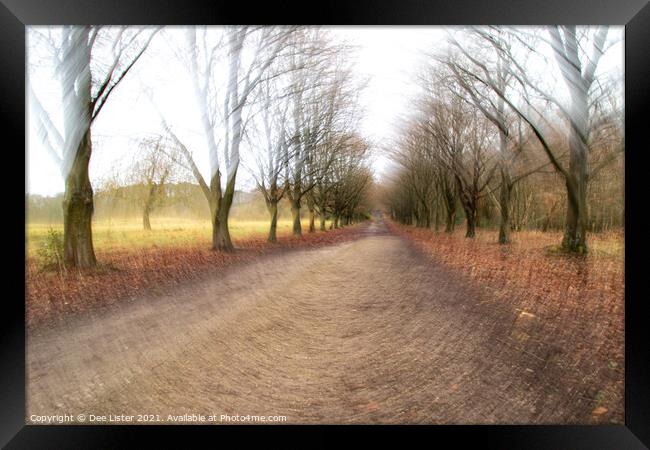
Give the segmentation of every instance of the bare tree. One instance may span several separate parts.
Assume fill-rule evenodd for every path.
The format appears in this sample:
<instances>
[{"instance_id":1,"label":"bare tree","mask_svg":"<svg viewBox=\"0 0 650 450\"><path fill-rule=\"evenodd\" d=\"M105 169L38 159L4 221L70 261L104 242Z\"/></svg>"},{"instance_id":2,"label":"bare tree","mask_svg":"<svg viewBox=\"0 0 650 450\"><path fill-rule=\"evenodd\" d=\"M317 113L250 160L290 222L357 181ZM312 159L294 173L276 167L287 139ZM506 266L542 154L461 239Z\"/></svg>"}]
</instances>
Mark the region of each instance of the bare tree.
<instances>
[{"instance_id":1,"label":"bare tree","mask_svg":"<svg viewBox=\"0 0 650 450\"><path fill-rule=\"evenodd\" d=\"M615 174L623 152L622 115L615 96L621 77L597 71L599 60L607 48L607 27L578 27L525 28L473 27L450 33L446 51L428 54L427 71L420 79L422 91L413 101L419 105L419 115L414 114L403 129L393 157L402 166L390 186L388 201L392 216L401 222L429 226L428 205L432 203L437 225L442 204L447 208L448 231L453 225L453 213L458 198L468 220L468 236L472 234L478 211L489 222L493 216L492 206L499 210L499 243L508 243L510 230L528 226L546 229L560 225L556 212L566 207L564 250L581 253L587 252L585 234L589 229L621 221L615 216L621 212L608 202L607 208L599 207L597 221L588 221L588 202L604 198L606 192L621 192L616 182L591 185L590 180L601 172ZM560 64L560 82L567 88L565 93L549 71L537 72L535 64L553 66L553 58ZM558 175L565 186L566 199L560 199L553 185ZM540 49L544 43L550 44L550 61ZM449 99L449 94L455 98L458 109ZM423 136L422 130L428 130L429 138ZM444 113L436 113L441 104Z\"/></svg>"},{"instance_id":2,"label":"bare tree","mask_svg":"<svg viewBox=\"0 0 650 450\"><path fill-rule=\"evenodd\" d=\"M323 193L325 198L313 204L318 203L318 210L321 217L321 229L324 228L324 217L329 213L332 217L332 227L337 228L341 225L347 225L359 219L357 212L357 208L362 202L364 195L366 195L372 181L372 174L367 165L366 159L370 148L367 142L357 135L342 137L341 142L346 143L341 148L331 165L327 175L328 186Z\"/></svg>"},{"instance_id":3,"label":"bare tree","mask_svg":"<svg viewBox=\"0 0 650 450\"><path fill-rule=\"evenodd\" d=\"M596 69L603 53L609 27L600 27L595 30L592 38L590 52L582 61L579 54L580 45L575 26L549 27L549 33L555 57L560 68L564 80L570 92L571 104L567 115L570 125L569 150L569 168L564 169L566 173L567 197L568 203L565 233L562 244L565 249L581 253L587 252L586 236L588 224L587 186L589 175L588 155L589 149L589 132L590 107L589 93L595 78Z\"/></svg>"},{"instance_id":4,"label":"bare tree","mask_svg":"<svg viewBox=\"0 0 650 450\"><path fill-rule=\"evenodd\" d=\"M414 217L416 226L428 228L431 224L432 214L432 208L436 207L437 196L436 173L440 167L434 159L432 149L434 144L430 133L425 132L423 120L414 120L406 124L401 136L391 153L395 159L402 167L407 176L400 182L407 183L409 192L413 197L413 209L411 213Z\"/></svg>"},{"instance_id":5,"label":"bare tree","mask_svg":"<svg viewBox=\"0 0 650 450\"><path fill-rule=\"evenodd\" d=\"M492 123L498 132L499 140L499 172L500 176L498 204L500 212L498 243L509 244L511 227L510 216L512 208L511 199L514 187L520 181L541 169L545 164L532 167L521 163L522 152L529 135L522 132L521 119L505 102L504 96L512 96L516 81L510 66L508 55L512 54L514 36L499 27L473 27L463 32L464 39L462 44L449 32L449 52L445 55L438 55L434 58L440 62L449 70L453 85L452 92L469 102ZM523 67L524 61L518 62ZM477 81L478 76L482 81Z\"/></svg>"},{"instance_id":6,"label":"bare tree","mask_svg":"<svg viewBox=\"0 0 650 450\"><path fill-rule=\"evenodd\" d=\"M180 156L169 138L162 135L158 135L143 138L139 144L139 151L135 160L131 167L131 181L143 188L140 199L142 207L142 218L144 230L151 230L150 215L155 208L161 204L165 196L165 188L168 183L173 180L174 173L177 169Z\"/></svg>"},{"instance_id":7,"label":"bare tree","mask_svg":"<svg viewBox=\"0 0 650 450\"><path fill-rule=\"evenodd\" d=\"M46 33L33 29L29 31L30 42L41 44L49 50L54 76L59 82L62 99L63 130L59 130L51 116L42 105L30 83L30 108L39 135L44 145L57 164L65 181L64 210L64 262L68 267L91 268L97 264L93 246L91 225L93 210L93 191L88 171L92 150L91 127L113 92L145 51L158 29L149 28L84 26L65 26L58 29L50 29Z\"/></svg>"},{"instance_id":8,"label":"bare tree","mask_svg":"<svg viewBox=\"0 0 650 450\"><path fill-rule=\"evenodd\" d=\"M425 96L420 103L420 111L410 121L403 131L393 156L401 166L402 173L397 186L403 192L396 198L403 203L407 198L407 209L400 212L401 220L410 223L410 216L414 217L416 226L430 228L435 211L439 223L439 210L444 207L447 214L446 232L452 232L455 221L456 204L459 200L465 214L467 228L466 237L471 238L475 237L480 201L490 193L490 184L498 167L494 160L496 155L494 137L487 119L473 113L472 105L464 102L462 98L447 91L443 84L433 97Z\"/></svg>"},{"instance_id":9,"label":"bare tree","mask_svg":"<svg viewBox=\"0 0 650 450\"><path fill-rule=\"evenodd\" d=\"M493 162L494 152L490 152L491 144L491 137L486 122L471 113L459 97L453 96L446 103L442 98L431 104L426 112L428 117L424 124L426 130L432 137L435 145L430 148L437 163L453 174L459 199L464 210L467 224L466 237L473 238L475 234L479 201L485 194L497 167Z\"/></svg>"},{"instance_id":10,"label":"bare tree","mask_svg":"<svg viewBox=\"0 0 650 450\"><path fill-rule=\"evenodd\" d=\"M161 115L164 128L168 131L179 147L209 203L212 227L212 248L216 250L233 251L228 224L228 219L234 196L236 177L240 162L240 148L244 135L253 93L264 80L275 76L273 63L281 56L295 27L265 27L229 26L221 33L213 29L204 29L199 34L194 26L187 31L187 52L191 77L210 163L210 178L207 182L199 170L192 153ZM225 86L218 87L215 80L220 56L224 59L227 73Z\"/></svg>"},{"instance_id":11,"label":"bare tree","mask_svg":"<svg viewBox=\"0 0 650 450\"><path fill-rule=\"evenodd\" d=\"M591 131L600 120L594 121L592 112L596 109L600 99L595 93L596 70L601 57L605 50L608 28L600 27L578 31L576 26L547 28L550 39L546 40L527 31L516 30L512 32L525 52L537 53L536 46L540 40L550 44L569 94L569 106L550 90L540 86L539 80L531 76L512 49L492 39L494 47L507 64L510 74L521 89L519 93L519 102L490 80L485 69L481 72L466 73L476 81L491 89L500 99L530 127L555 170L564 178L567 195L567 216L562 247L570 252L584 253L588 251L586 239L588 220L587 190L589 173L588 160ZM546 115L536 107L531 99L529 90L542 97L547 103L555 105L564 117L569 126L569 165L565 165L560 151L552 146L547 138L543 123L549 124ZM465 56L478 66L485 66L481 61L464 51Z\"/></svg>"},{"instance_id":12,"label":"bare tree","mask_svg":"<svg viewBox=\"0 0 650 450\"><path fill-rule=\"evenodd\" d=\"M258 125L248 135L251 142L250 147L253 161L250 170L254 178L258 189L263 196L270 216L270 224L268 241L273 243L277 241L278 205L285 193L287 167L291 158L289 151L289 140L287 136L287 126L289 102L287 102L285 97L287 93L270 80L267 80L260 92L262 111L257 115Z\"/></svg>"},{"instance_id":13,"label":"bare tree","mask_svg":"<svg viewBox=\"0 0 650 450\"><path fill-rule=\"evenodd\" d=\"M291 62L293 94L290 98L291 102L290 111L291 116L290 149L292 155L287 168L285 193L291 205L293 221L293 233L298 236L302 234L300 215L303 199L326 175L337 154L343 146L349 130L354 129L358 119L356 99L361 86L354 85L349 66L346 46L333 46L327 35L316 28L300 36ZM315 205L312 198L308 198L311 215L310 228L313 229L313 214Z\"/></svg>"}]
</instances>

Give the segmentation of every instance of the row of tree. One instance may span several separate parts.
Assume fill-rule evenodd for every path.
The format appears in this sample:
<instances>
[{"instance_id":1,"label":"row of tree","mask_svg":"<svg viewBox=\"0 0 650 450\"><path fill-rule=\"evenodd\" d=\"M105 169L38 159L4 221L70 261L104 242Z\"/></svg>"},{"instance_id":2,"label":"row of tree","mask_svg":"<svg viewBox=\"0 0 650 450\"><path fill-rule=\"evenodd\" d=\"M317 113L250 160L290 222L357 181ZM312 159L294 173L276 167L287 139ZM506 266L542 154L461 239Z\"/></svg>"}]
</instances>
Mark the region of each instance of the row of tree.
<instances>
[{"instance_id":1,"label":"row of tree","mask_svg":"<svg viewBox=\"0 0 650 450\"><path fill-rule=\"evenodd\" d=\"M185 29L176 53L189 72L189 79L196 101L204 145L200 148L180 134L172 121L158 105L157 93L146 86L142 87L159 115L161 132L141 140L139 156L131 168L136 180L144 187L143 226L150 229L149 214L164 191L164 186L179 168L194 178L207 200L212 226L212 249L233 251L228 225L238 172L243 160L264 196L270 217L269 241L276 241L277 205L282 198L290 200L294 221L293 234L301 235L300 209L306 204L310 214L310 232L315 230L315 216L319 215L322 230L326 217L332 217L335 227L362 218L364 203L372 178L367 162L368 144L356 132L359 116L356 96L361 86L352 76L348 59L349 49L333 42L324 31L316 28L244 26L193 28ZM92 240L93 190L89 175L89 165L92 152L91 126L113 91L143 54L160 29L123 27L73 26L46 30L30 29L30 45L49 49L49 65L60 85L63 126L61 131L41 103L30 84L30 107L40 139L58 164L65 182L63 206L64 228L64 261L69 266L87 268L97 265ZM209 176L205 178L196 159L202 150L208 154Z\"/></svg>"},{"instance_id":2,"label":"row of tree","mask_svg":"<svg viewBox=\"0 0 650 450\"><path fill-rule=\"evenodd\" d=\"M512 29L497 27L476 27L449 33L446 49L428 54L414 113L407 121L391 153L398 166L387 200L391 215L397 220L426 227L445 221L445 231L453 231L460 208L467 224L466 237L473 238L481 211L495 207L499 213L499 243L508 244L511 231L527 221L521 218L522 210L530 210L530 199L541 199L540 191L549 191L559 177L564 186L565 210L563 248L569 252L586 253L590 206L596 209L603 205L589 205L589 190L600 171L616 169L613 176L623 184L619 165L612 164L623 154L622 112L618 99L621 76L597 72L599 62L606 49L608 27L578 29L572 25L542 29ZM615 197L609 200L622 206L621 189L614 188L607 192ZM553 70L564 83L564 89L551 83ZM524 182L529 193L534 186L536 195L521 199ZM545 43L555 61L547 61L543 49Z\"/></svg>"}]
</instances>

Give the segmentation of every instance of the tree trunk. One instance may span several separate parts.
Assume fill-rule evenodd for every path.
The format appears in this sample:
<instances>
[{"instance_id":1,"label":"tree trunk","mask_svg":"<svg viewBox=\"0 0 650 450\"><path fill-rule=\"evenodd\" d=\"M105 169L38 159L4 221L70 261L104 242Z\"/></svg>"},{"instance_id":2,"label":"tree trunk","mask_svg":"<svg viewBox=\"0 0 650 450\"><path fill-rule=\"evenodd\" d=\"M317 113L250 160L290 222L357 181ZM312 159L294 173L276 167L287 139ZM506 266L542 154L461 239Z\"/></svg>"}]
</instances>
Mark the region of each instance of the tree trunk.
<instances>
[{"instance_id":1,"label":"tree trunk","mask_svg":"<svg viewBox=\"0 0 650 450\"><path fill-rule=\"evenodd\" d=\"M88 169L92 149L90 128L88 129L80 142L74 161L65 181L65 191L63 204L64 226L64 261L67 267L74 267L82 269L96 267L96 261L92 239L93 190L90 182Z\"/></svg>"},{"instance_id":2,"label":"tree trunk","mask_svg":"<svg viewBox=\"0 0 650 450\"><path fill-rule=\"evenodd\" d=\"M213 218L213 241L212 246L213 250L217 250L231 253L234 249L229 232L228 219L234 196L236 173L236 169L227 183L225 193L218 203ZM213 181L212 190L216 187Z\"/></svg>"},{"instance_id":3,"label":"tree trunk","mask_svg":"<svg viewBox=\"0 0 650 450\"><path fill-rule=\"evenodd\" d=\"M562 244L563 249L572 252L583 254L588 252L586 236L588 222L587 199L588 163L587 143L585 142L588 116L587 94L580 89L573 93L572 100L574 106L569 145L570 156L569 169L569 177L566 181L567 193L567 212L565 233Z\"/></svg>"},{"instance_id":4,"label":"tree trunk","mask_svg":"<svg viewBox=\"0 0 650 450\"><path fill-rule=\"evenodd\" d=\"M583 254L588 252L586 241L586 228L587 223L586 212L586 200L584 192L584 187L579 186L581 183L572 176L573 180L567 180L567 212L565 232L562 244L563 249L567 251Z\"/></svg>"},{"instance_id":5,"label":"tree trunk","mask_svg":"<svg viewBox=\"0 0 650 450\"><path fill-rule=\"evenodd\" d=\"M150 231L151 229L150 219L150 215L155 194L156 194L155 190L155 185L150 184L143 210L143 226L144 230Z\"/></svg>"},{"instance_id":6,"label":"tree trunk","mask_svg":"<svg viewBox=\"0 0 650 450\"><path fill-rule=\"evenodd\" d=\"M297 200L291 200L291 210L293 221L293 235L298 236L302 236L302 231L300 213L301 204L299 199Z\"/></svg>"},{"instance_id":7,"label":"tree trunk","mask_svg":"<svg viewBox=\"0 0 650 450\"><path fill-rule=\"evenodd\" d=\"M319 215L320 225L320 231L326 231L326 220L324 212Z\"/></svg>"},{"instance_id":8,"label":"tree trunk","mask_svg":"<svg viewBox=\"0 0 650 450\"><path fill-rule=\"evenodd\" d=\"M500 222L498 243L503 245L510 243L510 210L512 186L511 187L509 175L502 172L502 180L500 190L500 195L499 202L501 213L501 218Z\"/></svg>"},{"instance_id":9,"label":"tree trunk","mask_svg":"<svg viewBox=\"0 0 650 450\"><path fill-rule=\"evenodd\" d=\"M271 217L270 230L269 228L268 242L274 243L277 242L277 221L278 215L277 202L272 201L268 203L268 209Z\"/></svg>"},{"instance_id":10,"label":"tree trunk","mask_svg":"<svg viewBox=\"0 0 650 450\"><path fill-rule=\"evenodd\" d=\"M150 218L150 208L148 204L146 204L143 210L143 229L149 232L152 228L151 229Z\"/></svg>"},{"instance_id":11,"label":"tree trunk","mask_svg":"<svg viewBox=\"0 0 650 450\"><path fill-rule=\"evenodd\" d=\"M309 233L311 233L315 232L315 212L313 207L310 207L309 212Z\"/></svg>"},{"instance_id":12,"label":"tree trunk","mask_svg":"<svg viewBox=\"0 0 650 450\"><path fill-rule=\"evenodd\" d=\"M507 137L504 131L500 130L499 134L500 142L501 166L500 164L501 182L499 204L501 212L501 216L499 232L498 243L502 245L510 243L510 209L512 185L510 171L510 158L508 152ZM499 106L503 107L503 101L501 101Z\"/></svg>"},{"instance_id":13,"label":"tree trunk","mask_svg":"<svg viewBox=\"0 0 650 450\"><path fill-rule=\"evenodd\" d=\"M446 212L446 216L445 233L451 233L455 230L456 214L456 198L453 192L449 187L445 186L442 194L445 208Z\"/></svg>"},{"instance_id":14,"label":"tree trunk","mask_svg":"<svg viewBox=\"0 0 650 450\"><path fill-rule=\"evenodd\" d=\"M220 251L229 252L235 251L230 237L228 223L228 218L227 214L224 214L224 209L220 208L215 215L215 219L213 226L212 249Z\"/></svg>"},{"instance_id":15,"label":"tree trunk","mask_svg":"<svg viewBox=\"0 0 650 450\"><path fill-rule=\"evenodd\" d=\"M475 238L476 223L477 219L477 214L476 210L466 210L466 224L467 228L465 238Z\"/></svg>"}]
</instances>

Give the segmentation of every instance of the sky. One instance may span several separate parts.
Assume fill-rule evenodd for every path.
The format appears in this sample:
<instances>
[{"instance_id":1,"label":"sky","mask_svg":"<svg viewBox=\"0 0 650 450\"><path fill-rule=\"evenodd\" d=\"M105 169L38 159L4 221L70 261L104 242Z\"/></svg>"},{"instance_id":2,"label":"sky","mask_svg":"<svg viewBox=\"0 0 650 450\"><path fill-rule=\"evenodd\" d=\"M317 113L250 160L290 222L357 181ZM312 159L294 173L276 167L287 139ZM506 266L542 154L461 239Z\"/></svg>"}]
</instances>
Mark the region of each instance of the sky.
<instances>
[{"instance_id":1,"label":"sky","mask_svg":"<svg viewBox=\"0 0 650 450\"><path fill-rule=\"evenodd\" d=\"M148 97L142 90L142 85L165 86L165 89L155 89L154 101L169 122L175 124L175 132L197 149L194 155L205 178L210 170L198 122L199 118L185 68L174 61L173 40L182 30L172 28L157 36L144 56L116 89L93 125L93 152L90 169L91 181L96 184L112 173L123 174L134 156L138 136L159 131L159 119ZM442 27L357 27L341 26L329 28L334 38L347 42L355 47L353 59L355 71L362 77L368 77L368 86L360 93L360 102L364 112L360 131L371 143L373 148L372 165L376 178L380 179L386 170L388 160L377 150L394 138L401 119L409 113L411 100L417 91L415 76L422 63L422 53L444 41L445 32ZM47 153L35 133L28 117L27 154L27 193L51 196L64 191L64 183L58 168ZM32 70L31 82L39 98L56 122L61 122L55 85L47 70ZM622 44L609 51L602 63L603 69L622 68ZM237 189L253 189L252 178L243 167L238 174ZM30 63L38 55L29 54Z\"/></svg>"}]
</instances>

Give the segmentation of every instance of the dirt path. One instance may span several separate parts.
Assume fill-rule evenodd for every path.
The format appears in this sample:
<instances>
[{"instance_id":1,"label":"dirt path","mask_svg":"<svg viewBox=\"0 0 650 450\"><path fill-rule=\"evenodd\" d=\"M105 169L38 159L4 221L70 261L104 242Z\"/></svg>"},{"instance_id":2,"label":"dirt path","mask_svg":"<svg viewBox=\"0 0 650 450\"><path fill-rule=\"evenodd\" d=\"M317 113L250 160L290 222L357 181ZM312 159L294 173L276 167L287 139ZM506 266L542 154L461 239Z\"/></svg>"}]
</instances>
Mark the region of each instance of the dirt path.
<instances>
[{"instance_id":1,"label":"dirt path","mask_svg":"<svg viewBox=\"0 0 650 450\"><path fill-rule=\"evenodd\" d=\"M170 414L285 415L288 423L529 423L588 422L588 412L575 401L569 384L560 391L547 381L560 375L550 362L552 351L540 360L501 342L510 338L517 325L517 312L498 306L454 274L420 257L404 239L390 235L381 222L369 225L363 238L336 246L272 256L216 279L185 285L162 297L145 299L122 306L100 316L77 320L64 328L32 333L28 338L27 361L28 380L27 421L34 414L158 414L164 422Z\"/></svg>"}]
</instances>

